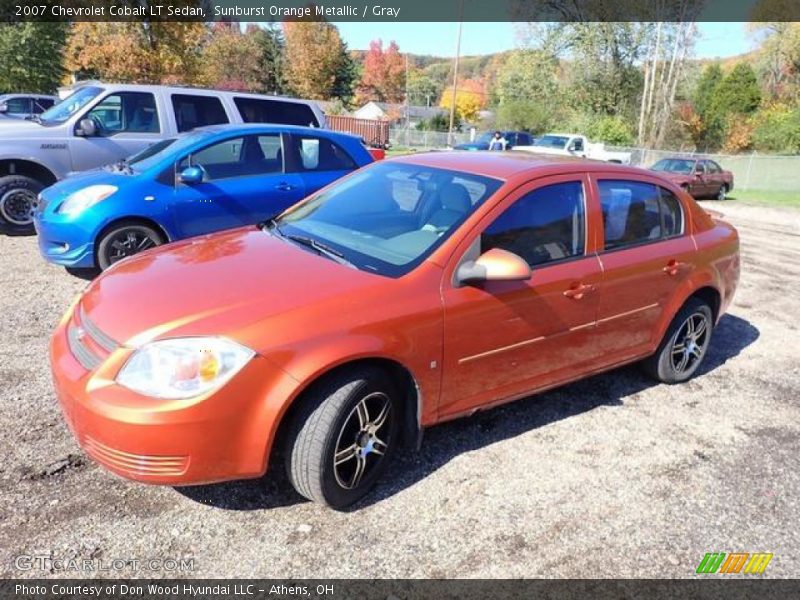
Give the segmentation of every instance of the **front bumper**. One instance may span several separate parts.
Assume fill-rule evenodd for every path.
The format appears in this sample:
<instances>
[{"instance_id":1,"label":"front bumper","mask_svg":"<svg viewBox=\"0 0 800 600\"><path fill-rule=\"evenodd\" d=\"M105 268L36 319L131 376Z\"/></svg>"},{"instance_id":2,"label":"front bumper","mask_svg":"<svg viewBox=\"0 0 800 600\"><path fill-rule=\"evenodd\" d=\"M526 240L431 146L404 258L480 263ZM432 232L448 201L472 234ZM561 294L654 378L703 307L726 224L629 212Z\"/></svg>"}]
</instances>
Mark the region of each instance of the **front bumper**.
<instances>
[{"instance_id":1,"label":"front bumper","mask_svg":"<svg viewBox=\"0 0 800 600\"><path fill-rule=\"evenodd\" d=\"M41 255L49 262L64 266L78 268L95 268L93 233L77 223L65 220L55 220L45 213L37 212L34 219L34 224L38 237L38 242Z\"/></svg>"},{"instance_id":2,"label":"front bumper","mask_svg":"<svg viewBox=\"0 0 800 600\"><path fill-rule=\"evenodd\" d=\"M123 477L152 484L187 485L261 476L267 469L269 450L285 404L282 400L292 393L291 378L260 356L256 356L232 379L214 393L187 400L161 400L142 396L115 383L114 378L133 350L121 345L109 351L108 339L95 339L91 333L97 330L91 323L79 321L81 314L66 316L53 335L50 348L52 374L55 390L66 420L78 442L89 456L109 470ZM87 370L87 362L93 356L97 360L96 368ZM76 342L75 330L81 331Z\"/></svg>"}]
</instances>

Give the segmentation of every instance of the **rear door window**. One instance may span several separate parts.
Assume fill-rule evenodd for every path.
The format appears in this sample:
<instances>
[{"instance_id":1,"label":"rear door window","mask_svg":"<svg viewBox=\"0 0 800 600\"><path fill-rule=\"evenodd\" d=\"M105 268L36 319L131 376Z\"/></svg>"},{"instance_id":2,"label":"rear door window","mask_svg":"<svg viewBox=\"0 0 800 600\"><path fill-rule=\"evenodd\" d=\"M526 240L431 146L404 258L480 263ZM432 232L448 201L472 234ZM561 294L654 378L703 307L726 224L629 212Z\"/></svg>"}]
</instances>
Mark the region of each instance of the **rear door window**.
<instances>
[{"instance_id":1,"label":"rear door window","mask_svg":"<svg viewBox=\"0 0 800 600\"><path fill-rule=\"evenodd\" d=\"M319 127L319 123L313 111L307 104L287 101L242 97L234 97L234 102L244 122L270 123L314 127Z\"/></svg>"},{"instance_id":2,"label":"rear door window","mask_svg":"<svg viewBox=\"0 0 800 600\"><path fill-rule=\"evenodd\" d=\"M229 120L220 99L214 96L207 96L183 94L173 94L171 99L177 126L179 132L184 132L199 127L228 123Z\"/></svg>"},{"instance_id":3,"label":"rear door window","mask_svg":"<svg viewBox=\"0 0 800 600\"><path fill-rule=\"evenodd\" d=\"M601 180L598 184L603 215L605 250L612 250L682 235L684 228L684 219L682 205L672 192L659 186L642 182L618 180Z\"/></svg>"},{"instance_id":4,"label":"rear door window","mask_svg":"<svg viewBox=\"0 0 800 600\"><path fill-rule=\"evenodd\" d=\"M352 170L357 167L356 163L342 147L326 138L314 136L292 134L290 145L292 152L292 169L299 172L316 171L327 171Z\"/></svg>"},{"instance_id":5,"label":"rear door window","mask_svg":"<svg viewBox=\"0 0 800 600\"><path fill-rule=\"evenodd\" d=\"M7 109L7 114L26 115L31 114L31 100L28 98L18 97L16 98L12 98L6 101Z\"/></svg>"}]
</instances>

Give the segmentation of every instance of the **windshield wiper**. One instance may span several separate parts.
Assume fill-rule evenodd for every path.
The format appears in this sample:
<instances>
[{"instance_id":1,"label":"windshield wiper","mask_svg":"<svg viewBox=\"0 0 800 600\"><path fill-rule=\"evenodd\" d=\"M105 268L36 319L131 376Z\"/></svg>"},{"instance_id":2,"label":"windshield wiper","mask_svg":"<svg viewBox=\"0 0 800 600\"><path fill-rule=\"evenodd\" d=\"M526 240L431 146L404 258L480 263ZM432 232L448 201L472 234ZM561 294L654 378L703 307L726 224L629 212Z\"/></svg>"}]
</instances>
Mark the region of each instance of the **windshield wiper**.
<instances>
[{"instance_id":1,"label":"windshield wiper","mask_svg":"<svg viewBox=\"0 0 800 600\"><path fill-rule=\"evenodd\" d=\"M355 268L354 264L344 258L344 254L337 250L315 239L303 236L288 234L284 234L278 229L276 223L276 229L278 230L278 234L287 239L300 245L305 246L314 250L319 254L341 264Z\"/></svg>"}]
</instances>

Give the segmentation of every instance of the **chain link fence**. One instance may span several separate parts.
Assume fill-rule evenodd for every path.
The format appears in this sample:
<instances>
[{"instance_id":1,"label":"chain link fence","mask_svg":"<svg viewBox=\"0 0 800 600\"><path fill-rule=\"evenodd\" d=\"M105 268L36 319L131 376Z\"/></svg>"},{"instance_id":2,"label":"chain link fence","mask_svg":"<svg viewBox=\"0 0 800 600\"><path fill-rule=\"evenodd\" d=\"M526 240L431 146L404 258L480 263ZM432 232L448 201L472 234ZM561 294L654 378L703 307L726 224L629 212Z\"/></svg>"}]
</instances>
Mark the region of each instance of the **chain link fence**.
<instances>
[{"instance_id":1,"label":"chain link fence","mask_svg":"<svg viewBox=\"0 0 800 600\"><path fill-rule=\"evenodd\" d=\"M742 190L777 191L797 191L800 195L800 156L780 155L768 155L756 153L735 155L681 152L635 148L615 148L608 149L631 153L631 164L647 168L663 158L675 156L705 158L715 161L724 169L732 172L734 176L734 188Z\"/></svg>"},{"instance_id":2,"label":"chain link fence","mask_svg":"<svg viewBox=\"0 0 800 600\"><path fill-rule=\"evenodd\" d=\"M773 191L800 191L800 156L767 155L756 153L732 155L656 150L631 147L605 147L609 150L631 153L631 165L648 168L660 159L675 156L690 156L715 160L722 168L733 172L735 189L746 190ZM419 150L445 149L449 146L470 141L469 133L455 132L449 141L447 132L429 131L422 131L414 129L394 128L390 130L390 142L394 148L409 148Z\"/></svg>"}]
</instances>

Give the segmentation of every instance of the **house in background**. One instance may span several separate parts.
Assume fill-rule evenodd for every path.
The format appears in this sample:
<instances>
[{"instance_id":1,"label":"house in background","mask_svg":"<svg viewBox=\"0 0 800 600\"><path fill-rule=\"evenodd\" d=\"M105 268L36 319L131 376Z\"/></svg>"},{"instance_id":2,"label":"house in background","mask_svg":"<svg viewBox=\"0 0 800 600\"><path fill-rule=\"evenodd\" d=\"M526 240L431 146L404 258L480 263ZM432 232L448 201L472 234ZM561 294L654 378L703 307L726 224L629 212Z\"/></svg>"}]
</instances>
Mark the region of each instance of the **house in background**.
<instances>
[{"instance_id":1,"label":"house in background","mask_svg":"<svg viewBox=\"0 0 800 600\"><path fill-rule=\"evenodd\" d=\"M445 115L446 111L442 108L400 104L371 101L351 112L352 116L360 119L379 120L389 121L392 126L401 127L414 127L422 121L426 121L437 115ZM406 110L408 114L408 122L406 122Z\"/></svg>"}]
</instances>

